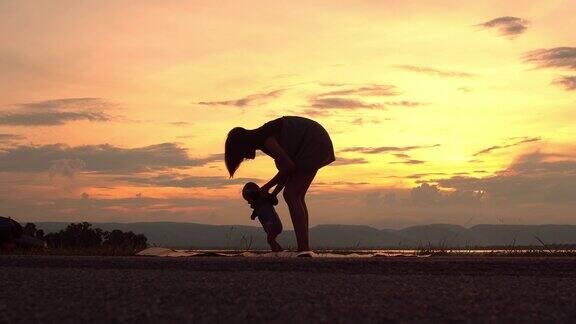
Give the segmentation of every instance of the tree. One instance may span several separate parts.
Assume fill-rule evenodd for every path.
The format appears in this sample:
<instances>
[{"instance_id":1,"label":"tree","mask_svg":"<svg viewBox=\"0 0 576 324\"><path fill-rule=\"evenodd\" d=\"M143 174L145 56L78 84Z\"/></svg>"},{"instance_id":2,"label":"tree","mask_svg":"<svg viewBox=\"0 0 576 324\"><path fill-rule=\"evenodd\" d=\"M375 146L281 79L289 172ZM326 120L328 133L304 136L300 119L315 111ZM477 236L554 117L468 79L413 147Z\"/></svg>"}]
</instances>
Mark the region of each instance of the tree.
<instances>
[{"instance_id":1,"label":"tree","mask_svg":"<svg viewBox=\"0 0 576 324\"><path fill-rule=\"evenodd\" d=\"M143 249L147 247L147 238L142 234L136 234L130 231L128 232L124 232L120 230L112 230L114 231L104 233L105 240L103 244L109 246L134 249Z\"/></svg>"},{"instance_id":2,"label":"tree","mask_svg":"<svg viewBox=\"0 0 576 324\"><path fill-rule=\"evenodd\" d=\"M71 248L87 248L98 247L102 245L104 232L98 228L91 228L93 225L87 222L81 223L72 223L65 227L67 228L56 233L50 233L45 236L47 242L50 247Z\"/></svg>"}]
</instances>

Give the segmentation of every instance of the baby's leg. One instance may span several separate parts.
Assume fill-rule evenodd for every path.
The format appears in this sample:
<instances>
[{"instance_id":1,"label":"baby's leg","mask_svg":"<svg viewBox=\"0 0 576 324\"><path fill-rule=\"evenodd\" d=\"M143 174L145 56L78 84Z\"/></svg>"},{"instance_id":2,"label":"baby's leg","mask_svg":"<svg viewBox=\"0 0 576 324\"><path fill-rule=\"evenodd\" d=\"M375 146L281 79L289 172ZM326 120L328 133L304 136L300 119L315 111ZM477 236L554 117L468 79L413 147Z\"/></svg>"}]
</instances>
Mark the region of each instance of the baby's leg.
<instances>
[{"instance_id":1,"label":"baby's leg","mask_svg":"<svg viewBox=\"0 0 576 324\"><path fill-rule=\"evenodd\" d=\"M264 227L267 234L267 241L270 246L272 251L274 252L278 252L283 251L283 249L280 244L275 240L279 233L276 232L273 228L274 227L267 224L268 226Z\"/></svg>"}]
</instances>

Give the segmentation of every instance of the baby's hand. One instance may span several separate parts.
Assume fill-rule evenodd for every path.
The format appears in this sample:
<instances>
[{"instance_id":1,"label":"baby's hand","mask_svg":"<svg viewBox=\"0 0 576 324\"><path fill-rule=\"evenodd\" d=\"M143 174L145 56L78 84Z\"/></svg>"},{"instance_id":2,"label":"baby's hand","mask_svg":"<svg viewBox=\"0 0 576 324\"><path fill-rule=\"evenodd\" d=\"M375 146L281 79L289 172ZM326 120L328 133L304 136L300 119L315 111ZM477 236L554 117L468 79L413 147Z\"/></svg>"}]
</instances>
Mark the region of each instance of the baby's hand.
<instances>
[{"instance_id":1,"label":"baby's hand","mask_svg":"<svg viewBox=\"0 0 576 324\"><path fill-rule=\"evenodd\" d=\"M273 206L278 205L279 202L277 196L267 193L265 197L268 202L270 202Z\"/></svg>"}]
</instances>

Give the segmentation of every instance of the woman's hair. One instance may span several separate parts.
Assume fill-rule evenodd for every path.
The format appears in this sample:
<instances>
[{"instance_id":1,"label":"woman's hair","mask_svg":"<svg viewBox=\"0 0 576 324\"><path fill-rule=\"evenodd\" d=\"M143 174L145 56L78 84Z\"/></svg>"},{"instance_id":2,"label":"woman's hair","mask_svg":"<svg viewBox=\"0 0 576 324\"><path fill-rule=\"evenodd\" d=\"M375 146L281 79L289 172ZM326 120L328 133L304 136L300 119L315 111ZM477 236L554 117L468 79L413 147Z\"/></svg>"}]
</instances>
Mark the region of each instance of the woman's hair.
<instances>
[{"instance_id":1,"label":"woman's hair","mask_svg":"<svg viewBox=\"0 0 576 324\"><path fill-rule=\"evenodd\" d=\"M225 144L225 161L226 167L231 177L232 177L242 162L246 157L247 153L251 148L252 144L249 140L249 135L247 130L240 127L236 127L231 130L228 134Z\"/></svg>"}]
</instances>

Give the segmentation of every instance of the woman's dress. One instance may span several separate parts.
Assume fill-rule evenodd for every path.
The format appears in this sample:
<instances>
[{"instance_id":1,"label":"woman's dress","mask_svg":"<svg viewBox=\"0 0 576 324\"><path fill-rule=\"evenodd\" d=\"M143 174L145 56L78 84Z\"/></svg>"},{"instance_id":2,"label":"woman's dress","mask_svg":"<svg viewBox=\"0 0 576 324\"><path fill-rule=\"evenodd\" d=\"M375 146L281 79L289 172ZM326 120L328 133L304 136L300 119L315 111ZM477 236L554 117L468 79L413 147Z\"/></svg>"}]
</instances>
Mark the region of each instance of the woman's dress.
<instances>
[{"instance_id":1,"label":"woman's dress","mask_svg":"<svg viewBox=\"0 0 576 324\"><path fill-rule=\"evenodd\" d=\"M286 116L270 121L255 130L255 135L256 147L269 155L271 154L264 146L264 140L273 135L281 147L285 150L296 166L296 171L315 171L335 161L335 156L332 142L326 130L317 122L307 118L294 116Z\"/></svg>"}]
</instances>

